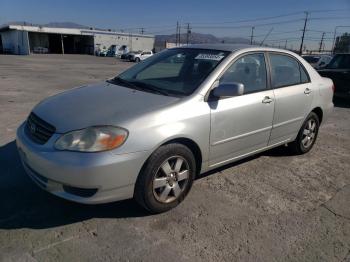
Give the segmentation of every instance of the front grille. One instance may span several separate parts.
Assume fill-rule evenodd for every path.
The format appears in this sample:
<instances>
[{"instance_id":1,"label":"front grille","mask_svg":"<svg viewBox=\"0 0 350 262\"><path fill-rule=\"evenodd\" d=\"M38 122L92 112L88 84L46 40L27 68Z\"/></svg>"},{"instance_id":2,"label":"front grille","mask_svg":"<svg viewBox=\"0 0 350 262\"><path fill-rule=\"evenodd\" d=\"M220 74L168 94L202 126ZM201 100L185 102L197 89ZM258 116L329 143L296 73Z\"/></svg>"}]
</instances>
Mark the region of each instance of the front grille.
<instances>
[{"instance_id":1,"label":"front grille","mask_svg":"<svg viewBox=\"0 0 350 262\"><path fill-rule=\"evenodd\" d=\"M31 139L35 142L39 144L45 144L51 137L55 132L56 131L55 127L43 120L33 113L32 113L28 116L25 128L26 132Z\"/></svg>"}]
</instances>

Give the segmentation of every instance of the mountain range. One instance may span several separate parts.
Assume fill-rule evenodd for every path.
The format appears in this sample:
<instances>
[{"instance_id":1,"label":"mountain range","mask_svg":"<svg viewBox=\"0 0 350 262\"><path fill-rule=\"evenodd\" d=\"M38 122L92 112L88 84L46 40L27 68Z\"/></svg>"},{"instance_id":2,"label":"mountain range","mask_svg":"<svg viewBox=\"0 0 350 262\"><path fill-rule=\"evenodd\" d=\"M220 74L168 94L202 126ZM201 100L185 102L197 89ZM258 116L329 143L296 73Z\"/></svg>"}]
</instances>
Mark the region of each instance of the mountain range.
<instances>
[{"instance_id":1,"label":"mountain range","mask_svg":"<svg viewBox=\"0 0 350 262\"><path fill-rule=\"evenodd\" d=\"M189 42L193 44L204 43L238 43L247 44L251 42L248 39L239 37L217 37L211 34L205 34L201 33L191 32L190 36L189 37ZM156 35L155 38L156 45L160 43L169 42L175 43L176 41L176 34L171 34L169 35ZM186 43L187 41L186 34L181 34L180 38L180 42L182 43Z\"/></svg>"}]
</instances>

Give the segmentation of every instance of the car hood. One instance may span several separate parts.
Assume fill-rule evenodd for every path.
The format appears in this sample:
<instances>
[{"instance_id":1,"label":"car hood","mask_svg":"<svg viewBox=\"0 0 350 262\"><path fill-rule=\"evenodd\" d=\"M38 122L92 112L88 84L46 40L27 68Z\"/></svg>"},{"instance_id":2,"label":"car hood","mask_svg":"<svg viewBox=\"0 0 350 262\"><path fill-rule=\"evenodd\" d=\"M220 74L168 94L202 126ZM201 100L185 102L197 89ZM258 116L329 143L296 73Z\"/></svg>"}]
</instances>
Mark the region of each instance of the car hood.
<instances>
[{"instance_id":1,"label":"car hood","mask_svg":"<svg viewBox=\"0 0 350 262\"><path fill-rule=\"evenodd\" d=\"M104 82L103 83L76 88L53 96L46 99L39 103L33 110L36 115L52 125L56 127L56 133L63 133L74 130L80 129L91 126L102 125L121 125L127 121L134 119L144 114L171 104L179 100L179 98L160 95L136 90Z\"/></svg>"}]
</instances>

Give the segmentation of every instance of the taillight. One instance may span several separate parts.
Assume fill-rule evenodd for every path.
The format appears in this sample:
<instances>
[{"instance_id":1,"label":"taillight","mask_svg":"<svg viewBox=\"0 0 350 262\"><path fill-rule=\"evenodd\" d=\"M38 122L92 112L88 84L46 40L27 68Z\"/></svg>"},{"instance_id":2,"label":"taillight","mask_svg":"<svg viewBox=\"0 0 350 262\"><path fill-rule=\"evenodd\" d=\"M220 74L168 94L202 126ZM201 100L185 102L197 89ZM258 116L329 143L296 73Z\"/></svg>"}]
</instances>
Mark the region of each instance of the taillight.
<instances>
[{"instance_id":1,"label":"taillight","mask_svg":"<svg viewBox=\"0 0 350 262\"><path fill-rule=\"evenodd\" d=\"M332 88L333 94L335 91L335 86L336 85L332 84Z\"/></svg>"}]
</instances>

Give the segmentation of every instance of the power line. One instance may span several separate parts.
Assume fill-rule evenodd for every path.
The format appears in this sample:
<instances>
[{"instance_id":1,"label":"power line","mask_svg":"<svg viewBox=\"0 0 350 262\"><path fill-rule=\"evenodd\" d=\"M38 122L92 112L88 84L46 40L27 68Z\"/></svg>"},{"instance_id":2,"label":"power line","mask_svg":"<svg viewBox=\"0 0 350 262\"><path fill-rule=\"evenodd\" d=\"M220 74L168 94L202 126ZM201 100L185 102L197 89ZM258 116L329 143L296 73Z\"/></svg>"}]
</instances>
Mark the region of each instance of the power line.
<instances>
[{"instance_id":1,"label":"power line","mask_svg":"<svg viewBox=\"0 0 350 262\"><path fill-rule=\"evenodd\" d=\"M293 33L299 32L302 30L295 30L291 31L279 32L272 33L269 35L279 35ZM267 34L263 34L259 35L255 35L254 37L256 38L259 37L265 37L266 35Z\"/></svg>"},{"instance_id":2,"label":"power line","mask_svg":"<svg viewBox=\"0 0 350 262\"><path fill-rule=\"evenodd\" d=\"M334 12L349 12L350 10L338 9L331 9L329 10L326 9L322 10L308 10L309 13L318 13L327 12L325 13Z\"/></svg>"},{"instance_id":3,"label":"power line","mask_svg":"<svg viewBox=\"0 0 350 262\"><path fill-rule=\"evenodd\" d=\"M273 39L265 40L265 42L284 42L285 40L292 41L300 41L300 38L284 38L282 39ZM306 37L305 39L307 40Z\"/></svg>"},{"instance_id":4,"label":"power line","mask_svg":"<svg viewBox=\"0 0 350 262\"><path fill-rule=\"evenodd\" d=\"M232 26L197 26L194 28L203 29L232 29L239 28L237 29L244 28L251 28L253 25L255 28L257 27L270 26L268 25L285 24L292 23L302 21L305 19L294 19L292 20L288 20L284 21L276 22L261 24L250 25Z\"/></svg>"},{"instance_id":5,"label":"power line","mask_svg":"<svg viewBox=\"0 0 350 262\"><path fill-rule=\"evenodd\" d=\"M237 20L232 21L214 22L193 22L190 24L195 25L216 24L222 24L239 23L243 23L259 21L270 20L285 17L300 15L305 13L305 11L298 11L300 12L296 12L278 15L276 16L262 17L253 19ZM306 11L310 14L311 13L318 13L341 12L349 12L350 10L338 9L335 9L331 10L310 10Z\"/></svg>"},{"instance_id":6,"label":"power line","mask_svg":"<svg viewBox=\"0 0 350 262\"><path fill-rule=\"evenodd\" d=\"M300 11L298 11L300 12L295 12L289 13L273 16L264 17L249 19L229 21L217 22L198 22L190 23L193 25L214 25L240 23L256 22L261 21L272 20L280 18L289 17L300 15L306 12ZM294 19L291 20L276 22L271 21L271 22L263 24L246 25L226 27L217 27L213 26L203 27L197 27L195 28L214 29L230 29L246 27L247 28L255 27L259 27L277 24L283 24L295 22L305 20L303 19ZM332 9L330 10L310 10L306 11L310 14L315 13L322 13L349 12L350 10L345 9ZM315 20L348 19L348 16L342 17L331 16L329 17L309 17L308 21L309 20ZM173 25L149 25L151 26L146 26L147 30L151 29L155 29L160 28L158 29L173 27ZM123 28L121 30L125 31L140 30L146 28L139 26L141 27L137 27ZM325 32L328 33L330 32Z\"/></svg>"},{"instance_id":7,"label":"power line","mask_svg":"<svg viewBox=\"0 0 350 262\"><path fill-rule=\"evenodd\" d=\"M158 34L168 32L175 31L173 30L177 27L172 27L164 30L153 32L154 31L150 32L148 33L154 34Z\"/></svg>"},{"instance_id":8,"label":"power line","mask_svg":"<svg viewBox=\"0 0 350 262\"><path fill-rule=\"evenodd\" d=\"M345 17L321 17L309 18L309 20L330 20L345 19L349 19L349 16Z\"/></svg>"},{"instance_id":9,"label":"power line","mask_svg":"<svg viewBox=\"0 0 350 262\"><path fill-rule=\"evenodd\" d=\"M264 17L252 19L242 20L229 21L219 22L197 22L191 23L194 24L222 24L239 23L243 23L250 22L261 21L274 19L284 17L292 16L304 13L302 12L293 12L295 13L291 13L280 15L268 17Z\"/></svg>"},{"instance_id":10,"label":"power line","mask_svg":"<svg viewBox=\"0 0 350 262\"><path fill-rule=\"evenodd\" d=\"M271 39L264 41L267 42L285 42L285 40L292 41L300 41L300 38L296 37L297 38L289 38L275 39ZM318 38L309 38L305 37L304 40L309 41L315 41L319 42L321 40ZM325 38L324 37L323 42L329 41L332 41L332 39L330 38Z\"/></svg>"},{"instance_id":11,"label":"power line","mask_svg":"<svg viewBox=\"0 0 350 262\"><path fill-rule=\"evenodd\" d=\"M334 32L328 31L317 30L307 29L306 32L315 32L320 33L331 34Z\"/></svg>"}]
</instances>

